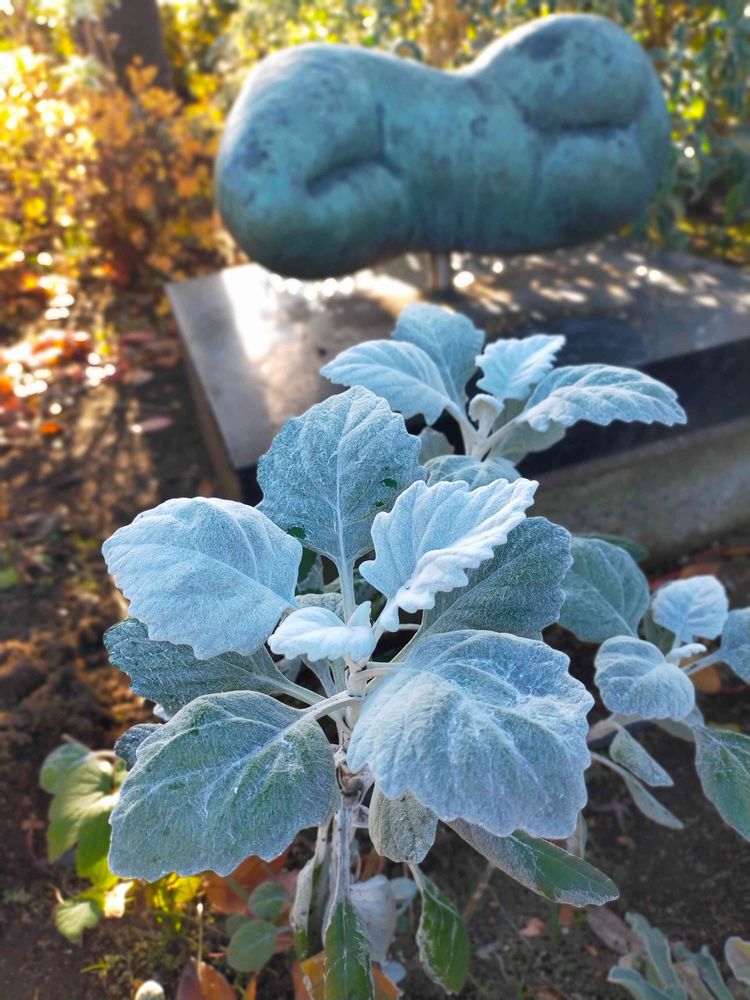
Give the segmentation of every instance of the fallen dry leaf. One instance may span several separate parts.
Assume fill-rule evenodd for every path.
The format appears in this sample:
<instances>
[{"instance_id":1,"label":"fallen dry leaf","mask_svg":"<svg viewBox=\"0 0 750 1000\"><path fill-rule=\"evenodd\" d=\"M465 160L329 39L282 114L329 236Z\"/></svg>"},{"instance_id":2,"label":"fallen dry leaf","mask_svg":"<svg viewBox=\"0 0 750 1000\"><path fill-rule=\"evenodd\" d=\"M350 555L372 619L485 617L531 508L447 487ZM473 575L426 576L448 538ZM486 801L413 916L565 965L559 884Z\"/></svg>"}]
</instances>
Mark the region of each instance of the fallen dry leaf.
<instances>
[{"instance_id":1,"label":"fallen dry leaf","mask_svg":"<svg viewBox=\"0 0 750 1000\"><path fill-rule=\"evenodd\" d=\"M324 987L325 959L323 953L319 953L302 962L294 962L292 968L292 974L294 989L294 1000L326 1000ZM375 1000L397 1000L401 993L398 987L377 965L373 965L373 979L375 987Z\"/></svg>"},{"instance_id":2,"label":"fallen dry leaf","mask_svg":"<svg viewBox=\"0 0 750 1000\"><path fill-rule=\"evenodd\" d=\"M227 879L211 873L205 876L203 885L208 899L214 909L223 914L240 913L247 912L245 900L261 883L270 880L277 880L286 862L286 853L268 863L254 855L244 860ZM229 879L240 887L239 893L232 888Z\"/></svg>"},{"instance_id":3,"label":"fallen dry leaf","mask_svg":"<svg viewBox=\"0 0 750 1000\"><path fill-rule=\"evenodd\" d=\"M610 949L624 955L632 951L637 951L640 947L639 940L626 924L613 910L606 906L590 907L587 914L587 922L594 934Z\"/></svg>"},{"instance_id":4,"label":"fallen dry leaf","mask_svg":"<svg viewBox=\"0 0 750 1000\"><path fill-rule=\"evenodd\" d=\"M689 676L696 690L708 694L715 694L722 690L722 678L720 672L713 666L709 666Z\"/></svg>"},{"instance_id":5,"label":"fallen dry leaf","mask_svg":"<svg viewBox=\"0 0 750 1000\"><path fill-rule=\"evenodd\" d=\"M236 1000L236 992L229 983L216 969L204 962L198 964L195 958L190 958L184 968L179 980L176 1000Z\"/></svg>"},{"instance_id":6,"label":"fallen dry leaf","mask_svg":"<svg viewBox=\"0 0 750 1000\"><path fill-rule=\"evenodd\" d=\"M519 932L520 936L526 939L530 939L538 937L542 935L546 928L546 923L537 917L533 917L528 919L524 927Z\"/></svg>"}]
</instances>

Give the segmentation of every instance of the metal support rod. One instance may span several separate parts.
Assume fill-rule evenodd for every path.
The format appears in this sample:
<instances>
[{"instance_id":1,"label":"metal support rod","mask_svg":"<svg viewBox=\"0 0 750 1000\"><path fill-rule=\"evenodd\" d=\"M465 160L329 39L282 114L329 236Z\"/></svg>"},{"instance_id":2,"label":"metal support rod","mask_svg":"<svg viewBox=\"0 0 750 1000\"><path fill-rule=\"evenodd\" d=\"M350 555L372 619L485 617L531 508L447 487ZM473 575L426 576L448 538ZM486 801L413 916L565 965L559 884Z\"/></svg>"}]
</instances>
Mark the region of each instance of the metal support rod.
<instances>
[{"instance_id":1,"label":"metal support rod","mask_svg":"<svg viewBox=\"0 0 750 1000\"><path fill-rule=\"evenodd\" d=\"M450 254L446 253L435 254L431 252L428 256L428 288L430 292L437 293L446 292L452 290L452 271Z\"/></svg>"}]
</instances>

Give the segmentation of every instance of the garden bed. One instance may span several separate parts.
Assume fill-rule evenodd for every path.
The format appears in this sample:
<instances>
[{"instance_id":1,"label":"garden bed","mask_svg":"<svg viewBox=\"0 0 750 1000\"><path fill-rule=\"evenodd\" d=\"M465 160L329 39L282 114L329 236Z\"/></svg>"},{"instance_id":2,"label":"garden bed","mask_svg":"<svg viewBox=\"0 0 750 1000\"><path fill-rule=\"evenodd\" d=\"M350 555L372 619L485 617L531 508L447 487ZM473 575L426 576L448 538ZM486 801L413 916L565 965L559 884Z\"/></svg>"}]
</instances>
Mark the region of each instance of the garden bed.
<instances>
[{"instance_id":1,"label":"garden bed","mask_svg":"<svg viewBox=\"0 0 750 1000\"><path fill-rule=\"evenodd\" d=\"M77 398L59 435L23 438L0 457L2 478L10 487L5 531L19 542L15 553L20 583L0 592L3 611L0 627L0 779L7 790L0 825L5 860L0 877L2 912L0 976L8 996L46 1000L123 1000L139 980L154 976L173 997L179 970L195 947L193 932L178 935L156 926L147 914L105 921L78 946L69 945L52 926L53 891L74 885L73 871L45 861L44 834L48 798L37 785L39 764L65 733L96 747L108 747L124 728L149 716L120 673L108 665L101 640L104 629L121 616L122 606L109 582L98 550L104 537L139 511L169 497L211 493L210 467L202 446L182 366L160 368L148 382L113 380ZM686 824L683 833L658 828L633 810L616 781L603 777L593 785L589 816L591 861L615 879L622 895L612 908L620 914L635 908L668 934L696 946L705 943L719 956L725 937L744 931L742 906L750 894L750 870L736 861L744 846L701 795L692 764L691 746L650 731L645 744L676 778L662 799ZM469 924L474 955L465 997L589 998L624 995L604 981L616 956L589 927L585 915L555 907L496 873L475 908ZM465 907L470 902L485 863L453 834L444 831L442 848L430 855L425 869ZM750 603L750 530L743 536L720 540L697 560L715 570L729 589L732 606ZM747 728L750 692L738 689L706 698L706 718ZM263 1000L292 995L284 957L263 973L259 993ZM412 972L406 984L407 997L430 998L442 995L420 972ZM575 656L577 672L587 670L588 650L559 631L551 640ZM658 575L681 567L658 567Z\"/></svg>"}]
</instances>

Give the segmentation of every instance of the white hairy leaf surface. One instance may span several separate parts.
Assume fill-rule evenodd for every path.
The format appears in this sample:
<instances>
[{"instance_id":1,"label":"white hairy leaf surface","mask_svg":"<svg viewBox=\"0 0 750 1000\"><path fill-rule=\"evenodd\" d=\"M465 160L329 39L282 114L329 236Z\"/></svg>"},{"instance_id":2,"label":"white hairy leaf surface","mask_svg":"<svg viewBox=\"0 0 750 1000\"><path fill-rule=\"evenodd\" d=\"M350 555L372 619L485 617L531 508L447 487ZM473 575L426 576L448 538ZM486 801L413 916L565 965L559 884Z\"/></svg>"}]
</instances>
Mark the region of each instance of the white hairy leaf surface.
<instances>
[{"instance_id":1,"label":"white hairy leaf surface","mask_svg":"<svg viewBox=\"0 0 750 1000\"><path fill-rule=\"evenodd\" d=\"M386 796L396 798L408 790L446 822L461 817L503 837L519 829L541 837L564 838L575 828L577 815L587 799L583 773L589 762L586 715L594 701L583 686L567 673L568 657L539 642L496 633L466 630L432 636L416 646L401 666L377 684L365 701L348 749L348 763L356 772L368 765Z\"/></svg>"},{"instance_id":2,"label":"white hairy leaf surface","mask_svg":"<svg viewBox=\"0 0 750 1000\"><path fill-rule=\"evenodd\" d=\"M387 401L390 407L408 418L421 414L427 423L434 423L445 409L455 407L451 385L443 376L435 361L423 350L412 343L387 340L373 340L349 347L321 369L321 373L334 383L350 386L361 386Z\"/></svg>"},{"instance_id":3,"label":"white hairy leaf surface","mask_svg":"<svg viewBox=\"0 0 750 1000\"><path fill-rule=\"evenodd\" d=\"M469 400L468 410L469 416L478 426L479 432L485 437L496 423L497 419L505 410L505 403L488 393L478 393Z\"/></svg>"},{"instance_id":4,"label":"white hairy leaf surface","mask_svg":"<svg viewBox=\"0 0 750 1000\"><path fill-rule=\"evenodd\" d=\"M738 981L750 987L750 941L744 940L738 936L732 936L727 939L724 949L725 959L732 973Z\"/></svg>"},{"instance_id":5,"label":"white hairy leaf surface","mask_svg":"<svg viewBox=\"0 0 750 1000\"><path fill-rule=\"evenodd\" d=\"M337 792L332 750L320 726L303 713L259 692L231 692L203 696L190 703L139 745L136 764L128 774L112 817L111 868L116 874L153 881L172 871L185 875L211 870L227 875L252 853L270 861L279 855L301 829L319 824L328 816L336 800Z\"/></svg>"},{"instance_id":6,"label":"white hairy leaf surface","mask_svg":"<svg viewBox=\"0 0 750 1000\"><path fill-rule=\"evenodd\" d=\"M670 426L687 422L685 412L679 404L674 390L648 375L633 369L597 364L563 366L544 376L532 393L526 405L514 422L528 424L535 431L544 433L553 425L568 427L583 420L600 425L607 425L616 420L647 423L658 422Z\"/></svg>"},{"instance_id":7,"label":"white hairy leaf surface","mask_svg":"<svg viewBox=\"0 0 750 1000\"><path fill-rule=\"evenodd\" d=\"M665 655L668 662L678 664L699 654L706 653L706 647L701 643L687 643L687 644L670 649Z\"/></svg>"},{"instance_id":8,"label":"white hairy leaf surface","mask_svg":"<svg viewBox=\"0 0 750 1000\"><path fill-rule=\"evenodd\" d=\"M347 566L372 548L370 529L377 512L390 510L399 492L424 474L417 462L420 440L408 434L401 417L391 411L386 402L364 389L357 387L314 406L300 417L287 421L275 439L268 453L260 458L257 476L265 497L259 508L278 525L302 540L307 548L329 557L340 567Z\"/></svg>"},{"instance_id":9,"label":"white hairy leaf surface","mask_svg":"<svg viewBox=\"0 0 750 1000\"><path fill-rule=\"evenodd\" d=\"M435 364L451 399L462 409L466 400L465 386L476 370L476 358L484 343L484 333L475 327L468 317L449 311L443 307L427 303L416 303L406 307L401 313L392 335L393 341L413 344L426 353Z\"/></svg>"},{"instance_id":10,"label":"white hairy leaf surface","mask_svg":"<svg viewBox=\"0 0 750 1000\"><path fill-rule=\"evenodd\" d=\"M483 461L466 455L444 455L428 460L425 465L428 486L442 481L453 482L465 481L472 490L498 480L515 481L521 477L513 464L503 459L495 459L489 458Z\"/></svg>"},{"instance_id":11,"label":"white hairy leaf surface","mask_svg":"<svg viewBox=\"0 0 750 1000\"><path fill-rule=\"evenodd\" d=\"M376 644L370 622L371 603L367 601L356 608L348 623L344 623L336 613L323 607L308 607L297 610L284 619L270 638L268 643L273 652L289 657L302 655L313 661L336 659L347 656L355 660L366 658L372 654Z\"/></svg>"},{"instance_id":12,"label":"white hairy leaf surface","mask_svg":"<svg viewBox=\"0 0 750 1000\"><path fill-rule=\"evenodd\" d=\"M649 982L634 969L617 963L609 970L607 980L623 988L636 1000L686 1000L686 994L676 995L665 991Z\"/></svg>"},{"instance_id":13,"label":"white hairy leaf surface","mask_svg":"<svg viewBox=\"0 0 750 1000\"><path fill-rule=\"evenodd\" d=\"M670 582L659 588L652 600L652 615L655 622L673 633L678 643L688 643L697 638L712 639L721 634L728 614L728 599L723 585L713 576L702 575Z\"/></svg>"},{"instance_id":14,"label":"white hairy leaf surface","mask_svg":"<svg viewBox=\"0 0 750 1000\"><path fill-rule=\"evenodd\" d=\"M246 656L236 653L223 653L209 659L198 660L190 647L149 639L145 624L131 618L116 624L105 633L104 642L112 664L129 675L134 692L163 706L169 717L199 695L237 690L255 690L271 695L283 692L288 688L288 680L280 672L263 646Z\"/></svg>"},{"instance_id":15,"label":"white hairy leaf surface","mask_svg":"<svg viewBox=\"0 0 750 1000\"><path fill-rule=\"evenodd\" d=\"M636 807L648 818L653 822L674 830L682 830L685 826L673 813L649 792L637 778L623 775L623 779Z\"/></svg>"},{"instance_id":16,"label":"white hairy leaf surface","mask_svg":"<svg viewBox=\"0 0 750 1000\"><path fill-rule=\"evenodd\" d=\"M434 842L437 828L437 817L434 812L422 804L407 790L395 799L389 799L375 783L369 809L369 834L376 851L381 855L395 862L420 863L428 853Z\"/></svg>"},{"instance_id":17,"label":"white hairy leaf surface","mask_svg":"<svg viewBox=\"0 0 750 1000\"><path fill-rule=\"evenodd\" d=\"M522 339L509 338L499 340L487 346L482 354L475 361L484 373L477 383L478 387L501 401L526 399L532 389L552 368L557 354L565 344L565 336L535 334Z\"/></svg>"},{"instance_id":18,"label":"white hairy leaf surface","mask_svg":"<svg viewBox=\"0 0 750 1000\"><path fill-rule=\"evenodd\" d=\"M601 642L611 637L623 635L636 636L638 625L649 604L649 592L646 578L632 557L621 547L602 540L573 536L571 548L573 562L562 584L566 597L560 613L560 624L584 641Z\"/></svg>"},{"instance_id":19,"label":"white hairy leaf surface","mask_svg":"<svg viewBox=\"0 0 750 1000\"><path fill-rule=\"evenodd\" d=\"M549 427L543 432L536 430L526 423L518 420L512 420L504 427L502 438L489 454L490 458L502 458L517 464L528 454L546 450L561 440L566 435L566 427L558 423L550 423Z\"/></svg>"},{"instance_id":20,"label":"white hairy leaf surface","mask_svg":"<svg viewBox=\"0 0 750 1000\"><path fill-rule=\"evenodd\" d=\"M257 509L236 502L212 498L173 499L138 515L131 524L119 529L104 543L103 554L118 586L130 602L130 615L146 625L150 639L191 646L198 658L209 658L228 651L250 655L264 643L284 611L295 606L294 595L302 549L298 541L290 537Z\"/></svg>"},{"instance_id":21,"label":"white hairy leaf surface","mask_svg":"<svg viewBox=\"0 0 750 1000\"><path fill-rule=\"evenodd\" d=\"M350 898L364 927L369 943L370 958L379 963L385 962L388 950L395 934L397 919L397 905L389 880L383 875L377 875L362 882L356 882L351 885L349 891Z\"/></svg>"},{"instance_id":22,"label":"white hairy leaf surface","mask_svg":"<svg viewBox=\"0 0 750 1000\"><path fill-rule=\"evenodd\" d=\"M420 447L419 456L419 461L423 466L431 459L441 456L445 456L452 455L455 450L449 440L442 432L438 431L431 427L426 427L419 434Z\"/></svg>"},{"instance_id":23,"label":"white hairy leaf surface","mask_svg":"<svg viewBox=\"0 0 750 1000\"><path fill-rule=\"evenodd\" d=\"M750 737L741 733L697 724L692 727L696 745L696 767L704 793L714 805L724 820L746 840L750 840Z\"/></svg>"},{"instance_id":24,"label":"white hairy leaf surface","mask_svg":"<svg viewBox=\"0 0 750 1000\"><path fill-rule=\"evenodd\" d=\"M596 654L596 682L604 702L611 711L648 719L671 719L679 721L689 715L695 706L695 690L688 676L676 665L668 662L662 652L649 642L631 637L624 636L607 639Z\"/></svg>"},{"instance_id":25,"label":"white hairy leaf surface","mask_svg":"<svg viewBox=\"0 0 750 1000\"><path fill-rule=\"evenodd\" d=\"M729 612L722 633L719 653L723 661L732 669L735 674L747 683L750 683L750 607Z\"/></svg>"},{"instance_id":26,"label":"white hairy leaf surface","mask_svg":"<svg viewBox=\"0 0 750 1000\"><path fill-rule=\"evenodd\" d=\"M466 483L439 483L431 486L418 482L401 494L390 513L377 515L372 530L376 558L360 564L361 575L389 599L380 621L387 630L398 628L398 608L411 612L434 607L436 593L451 591L468 583L467 570L476 568L493 555L494 549L505 542L511 530L524 520L526 508L531 505L537 484L521 478L512 483L501 480L471 491Z\"/></svg>"},{"instance_id":27,"label":"white hairy leaf surface","mask_svg":"<svg viewBox=\"0 0 750 1000\"><path fill-rule=\"evenodd\" d=\"M466 586L447 593L437 593L433 608L426 610L415 643L433 634L468 628L482 629L539 639L543 629L557 620L565 597L561 584L571 561L569 532L543 518L529 518L520 524L509 534L507 542L496 550L492 558L469 572Z\"/></svg>"},{"instance_id":28,"label":"white hairy leaf surface","mask_svg":"<svg viewBox=\"0 0 750 1000\"><path fill-rule=\"evenodd\" d=\"M612 881L600 871L580 858L546 841L531 837L520 831L506 837L498 837L479 826L470 824L463 820L456 820L450 824L462 838L487 859L516 881L545 898L574 906L601 905L618 897L618 890Z\"/></svg>"},{"instance_id":29,"label":"white hairy leaf surface","mask_svg":"<svg viewBox=\"0 0 750 1000\"><path fill-rule=\"evenodd\" d=\"M618 728L609 748L610 758L624 767L642 781L651 786L673 786L673 781L666 771L625 728Z\"/></svg>"}]
</instances>

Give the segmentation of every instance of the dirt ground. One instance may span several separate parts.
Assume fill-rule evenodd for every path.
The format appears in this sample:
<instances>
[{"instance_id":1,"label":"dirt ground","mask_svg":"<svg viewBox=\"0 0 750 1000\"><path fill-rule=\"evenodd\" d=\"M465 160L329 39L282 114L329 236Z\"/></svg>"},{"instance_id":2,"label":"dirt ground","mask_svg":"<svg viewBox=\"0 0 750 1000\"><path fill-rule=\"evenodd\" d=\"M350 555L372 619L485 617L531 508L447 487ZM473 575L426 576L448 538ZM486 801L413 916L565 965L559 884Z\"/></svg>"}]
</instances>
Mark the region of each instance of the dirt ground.
<instances>
[{"instance_id":1,"label":"dirt ground","mask_svg":"<svg viewBox=\"0 0 750 1000\"><path fill-rule=\"evenodd\" d=\"M0 785L4 788L0 813L0 994L10 1000L127 1000L137 980L156 977L174 994L177 975L194 946L192 936L171 934L142 914L105 922L75 947L59 935L50 921L55 889L67 892L76 884L72 870L45 861L44 834L48 797L37 786L38 769L44 756L67 734L95 747L108 747L125 727L148 716L148 707L130 693L124 677L108 665L101 641L104 629L122 616L123 606L108 580L99 552L102 539L141 510L170 497L212 493L211 469L200 439L182 364L155 366L148 380L112 380L77 396L67 410L64 430L53 437L21 437L0 449L0 542L20 574L18 585L0 591ZM647 745L674 776L676 785L659 796L686 824L682 833L655 826L628 806L622 787L607 776L595 782L589 814L591 861L607 872L622 889L615 912L639 911L668 934L695 947L705 943L719 956L726 936L750 931L750 867L747 848L702 798L693 768L691 747L656 731L646 734ZM469 922L474 953L470 978L462 997L551 1000L625 996L604 981L616 957L589 928L585 914L567 915L496 872ZM445 830L425 868L465 906L483 872L483 861ZM750 530L741 538L718 540L715 550L698 558L720 572L734 606L750 603ZM730 686L722 694L707 697L704 708L709 721L732 722L750 731L750 690ZM282 960L276 960L261 980L259 1000L291 996ZM416 971L405 982L405 996L417 999L443 995ZM576 646L578 669L585 674L591 651ZM174 349L174 334L167 329L159 339L161 352Z\"/></svg>"}]
</instances>

